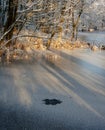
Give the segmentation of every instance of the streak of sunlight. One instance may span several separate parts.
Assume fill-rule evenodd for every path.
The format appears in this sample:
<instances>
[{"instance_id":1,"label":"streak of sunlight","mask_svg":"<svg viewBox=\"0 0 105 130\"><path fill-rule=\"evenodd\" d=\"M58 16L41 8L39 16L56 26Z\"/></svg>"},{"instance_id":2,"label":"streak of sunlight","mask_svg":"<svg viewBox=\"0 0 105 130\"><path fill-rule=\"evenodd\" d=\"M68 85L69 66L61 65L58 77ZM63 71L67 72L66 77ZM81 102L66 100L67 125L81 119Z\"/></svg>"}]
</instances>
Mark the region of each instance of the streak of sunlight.
<instances>
[{"instance_id":1,"label":"streak of sunlight","mask_svg":"<svg viewBox=\"0 0 105 130\"><path fill-rule=\"evenodd\" d=\"M84 74L84 77L78 74L72 73L72 75L70 76L75 77L76 80L85 87L98 93L103 95L104 97L105 95L105 88L101 87L101 85L98 86L98 88L96 84L101 84L98 80L94 80L94 78L90 77L90 76L87 72L87 78Z\"/></svg>"},{"instance_id":2,"label":"streak of sunlight","mask_svg":"<svg viewBox=\"0 0 105 130\"><path fill-rule=\"evenodd\" d=\"M63 86L61 81L63 78L58 72L58 76L62 77L61 80L60 80L55 77L51 75L44 75L46 76L42 79L41 80L43 83L43 87L44 87L50 91L51 92L56 93L60 93L64 95L67 94L65 95L70 95L75 101L76 102L81 106L83 106L89 110L90 111L97 115L99 117L103 118L104 120L104 117L93 108L87 103L86 102L85 100L84 100L69 88L67 88L71 86L65 87L67 86ZM57 72L53 69L50 67L49 68L50 70L54 72L54 74L57 74ZM72 85L74 84L68 84L71 85L73 86L71 87L76 87ZM51 86L51 83L55 83L53 84ZM56 89L55 87L56 84Z\"/></svg>"},{"instance_id":3,"label":"streak of sunlight","mask_svg":"<svg viewBox=\"0 0 105 130\"><path fill-rule=\"evenodd\" d=\"M32 101L31 96L26 87L27 82L24 82L23 78L22 80L19 72L16 68L13 73L15 74L14 77L14 84L15 84L18 96L18 98L19 102L23 105L26 105L28 108L32 103Z\"/></svg>"},{"instance_id":4,"label":"streak of sunlight","mask_svg":"<svg viewBox=\"0 0 105 130\"><path fill-rule=\"evenodd\" d=\"M84 101L86 100L84 100L74 92L70 89L68 87L60 86L60 90L61 89L71 96L72 97L73 97L76 102L81 106L83 106L89 110L90 111L97 115L99 117L105 120L105 117L104 117L93 108L87 103Z\"/></svg>"},{"instance_id":5,"label":"streak of sunlight","mask_svg":"<svg viewBox=\"0 0 105 130\"><path fill-rule=\"evenodd\" d=\"M105 69L105 65L103 61L104 59L105 61L105 58L101 59L99 53L98 54L96 53L91 53L91 56L87 54L79 53L74 53L76 54L72 56L76 58L77 58L86 62L90 64L94 65L98 67L102 67L100 68Z\"/></svg>"}]
</instances>

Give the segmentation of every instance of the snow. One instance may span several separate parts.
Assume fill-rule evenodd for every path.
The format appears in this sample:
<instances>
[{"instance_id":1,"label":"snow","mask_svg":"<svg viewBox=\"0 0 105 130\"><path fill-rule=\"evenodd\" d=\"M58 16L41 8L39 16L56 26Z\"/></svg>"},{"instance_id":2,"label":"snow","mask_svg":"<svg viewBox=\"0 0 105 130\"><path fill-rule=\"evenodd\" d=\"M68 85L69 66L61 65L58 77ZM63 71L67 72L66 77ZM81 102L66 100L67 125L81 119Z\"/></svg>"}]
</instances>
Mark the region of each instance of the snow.
<instances>
[{"instance_id":1,"label":"snow","mask_svg":"<svg viewBox=\"0 0 105 130\"><path fill-rule=\"evenodd\" d=\"M105 51L99 52L94 52L87 50L78 49L70 51L53 51L53 53L58 54L62 57L59 62L53 61L53 62L43 59L43 58L38 61L26 63L24 62L21 63L17 62L13 64L6 66L1 66L0 69L0 125L0 129L3 130L7 129L9 130L13 129L18 130L105 130L105 57L104 59ZM53 105L46 105L43 100L46 99L57 99L63 102L61 104Z\"/></svg>"}]
</instances>

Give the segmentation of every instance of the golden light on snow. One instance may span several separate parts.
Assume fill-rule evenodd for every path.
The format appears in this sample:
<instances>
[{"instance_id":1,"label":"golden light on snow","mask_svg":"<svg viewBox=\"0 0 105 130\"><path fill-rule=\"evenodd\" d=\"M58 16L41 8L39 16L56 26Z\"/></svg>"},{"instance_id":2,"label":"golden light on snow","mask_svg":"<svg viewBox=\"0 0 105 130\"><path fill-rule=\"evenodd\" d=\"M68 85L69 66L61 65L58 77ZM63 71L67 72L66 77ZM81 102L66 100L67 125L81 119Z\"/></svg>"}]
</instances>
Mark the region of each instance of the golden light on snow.
<instances>
[{"instance_id":1,"label":"golden light on snow","mask_svg":"<svg viewBox=\"0 0 105 130\"><path fill-rule=\"evenodd\" d=\"M29 59L28 55L25 55L25 59Z\"/></svg>"},{"instance_id":2,"label":"golden light on snow","mask_svg":"<svg viewBox=\"0 0 105 130\"><path fill-rule=\"evenodd\" d=\"M15 55L13 55L13 57L15 60L17 56Z\"/></svg>"}]
</instances>

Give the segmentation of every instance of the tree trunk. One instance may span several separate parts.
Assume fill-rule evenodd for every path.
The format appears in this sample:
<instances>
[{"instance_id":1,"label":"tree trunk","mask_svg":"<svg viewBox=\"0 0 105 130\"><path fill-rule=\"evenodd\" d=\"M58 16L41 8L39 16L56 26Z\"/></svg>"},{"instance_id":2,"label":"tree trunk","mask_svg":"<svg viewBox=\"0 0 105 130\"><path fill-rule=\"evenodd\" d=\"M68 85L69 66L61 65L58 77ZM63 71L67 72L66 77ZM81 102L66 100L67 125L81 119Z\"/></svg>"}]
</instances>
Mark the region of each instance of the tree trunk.
<instances>
[{"instance_id":1,"label":"tree trunk","mask_svg":"<svg viewBox=\"0 0 105 130\"><path fill-rule=\"evenodd\" d=\"M49 49L52 41L52 39L55 34L55 32L52 32L50 39L48 41L47 45L47 49Z\"/></svg>"},{"instance_id":2,"label":"tree trunk","mask_svg":"<svg viewBox=\"0 0 105 130\"><path fill-rule=\"evenodd\" d=\"M72 36L71 40L77 40L77 32L78 34L77 30L78 32L78 27L79 21L83 11L83 9L80 10L80 11L77 19L75 23L74 12L73 10L72 15Z\"/></svg>"},{"instance_id":3,"label":"tree trunk","mask_svg":"<svg viewBox=\"0 0 105 130\"><path fill-rule=\"evenodd\" d=\"M76 30L75 21L74 14L74 10L72 10L72 35L71 39L72 41L75 37L75 28Z\"/></svg>"},{"instance_id":4,"label":"tree trunk","mask_svg":"<svg viewBox=\"0 0 105 130\"><path fill-rule=\"evenodd\" d=\"M14 26L12 28L11 26L15 21L16 20L16 16L17 16L18 0L9 0L9 8L8 8L8 14L7 14L8 16L7 16L8 17L5 25L5 24L4 33L7 32L10 29L9 33L6 35L6 40L10 40L12 37L13 36ZM10 41L8 45L10 45L11 43ZM10 28L11 28L11 29Z\"/></svg>"}]
</instances>

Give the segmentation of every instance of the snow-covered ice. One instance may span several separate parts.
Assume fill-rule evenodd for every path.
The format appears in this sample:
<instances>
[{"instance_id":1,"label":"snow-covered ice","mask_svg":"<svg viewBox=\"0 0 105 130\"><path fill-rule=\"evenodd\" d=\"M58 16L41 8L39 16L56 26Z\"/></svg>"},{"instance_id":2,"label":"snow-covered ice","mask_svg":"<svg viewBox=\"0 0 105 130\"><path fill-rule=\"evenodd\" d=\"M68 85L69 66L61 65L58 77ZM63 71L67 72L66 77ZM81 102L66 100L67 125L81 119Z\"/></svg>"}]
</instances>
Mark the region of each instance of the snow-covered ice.
<instances>
[{"instance_id":1,"label":"snow-covered ice","mask_svg":"<svg viewBox=\"0 0 105 130\"><path fill-rule=\"evenodd\" d=\"M18 63L11 64L7 66L0 66L0 130L105 130L105 51L100 51L94 52L87 50L81 50L77 49L77 50L57 52L55 50L54 53L58 54L62 57L60 61L53 61L53 62L43 59L40 60L33 63ZM55 105L46 105L44 101L42 101L46 99L56 99L62 102Z\"/></svg>"}]
</instances>

